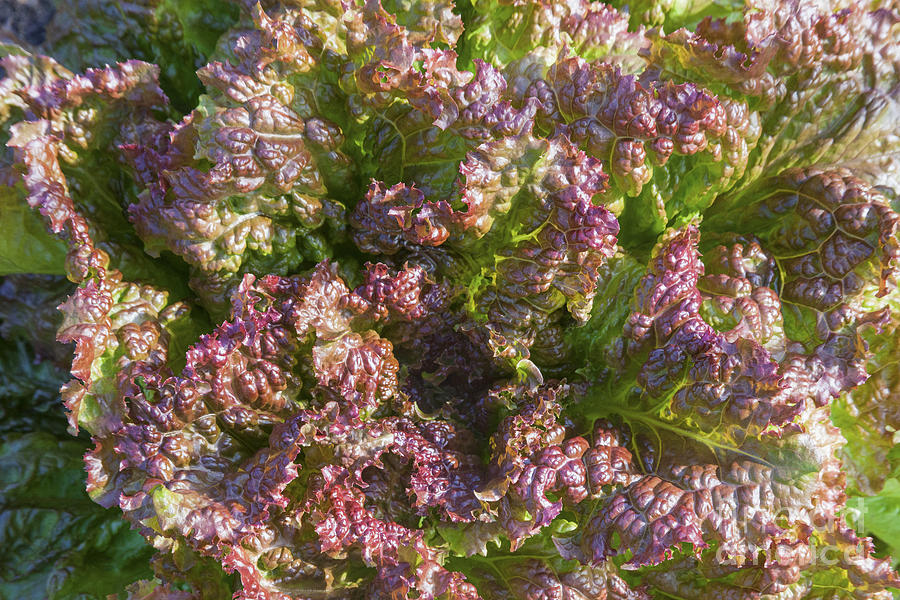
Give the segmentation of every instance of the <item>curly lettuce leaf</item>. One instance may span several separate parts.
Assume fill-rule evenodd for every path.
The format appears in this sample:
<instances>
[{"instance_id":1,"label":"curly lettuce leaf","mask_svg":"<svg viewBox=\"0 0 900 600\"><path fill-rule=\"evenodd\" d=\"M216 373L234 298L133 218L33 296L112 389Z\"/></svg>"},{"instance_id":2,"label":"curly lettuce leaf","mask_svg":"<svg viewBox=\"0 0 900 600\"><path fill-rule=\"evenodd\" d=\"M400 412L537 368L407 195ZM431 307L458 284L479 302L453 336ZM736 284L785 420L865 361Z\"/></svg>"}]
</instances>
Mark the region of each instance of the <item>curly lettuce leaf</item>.
<instances>
[{"instance_id":1,"label":"curly lettuce leaf","mask_svg":"<svg viewBox=\"0 0 900 600\"><path fill-rule=\"evenodd\" d=\"M610 189L604 193L604 202L614 207L631 239L626 239L631 245L642 243L650 235L657 235L672 221L687 222L710 205L717 195L729 189L744 175L750 153L759 135L758 117L743 100L718 97L708 89L690 82L678 83L666 79L650 66L638 74L628 74L615 65L596 61L590 62L562 52L555 61L542 67L530 67L514 79L514 104L536 102L539 107L534 121L542 134L564 134L591 156L601 161L611 176Z\"/></svg>"},{"instance_id":2,"label":"curly lettuce leaf","mask_svg":"<svg viewBox=\"0 0 900 600\"><path fill-rule=\"evenodd\" d=\"M601 61L621 65L624 70L630 70L643 63L638 55L647 43L641 28L629 32L628 15L602 3L577 0L565 2L550 2L543 0L511 1L507 0L475 0L472 4L474 18L467 30L464 45L466 52L474 58L483 58L498 67L505 66L536 51L553 60L561 50L566 49L589 61Z\"/></svg>"},{"instance_id":3,"label":"curly lettuce leaf","mask_svg":"<svg viewBox=\"0 0 900 600\"><path fill-rule=\"evenodd\" d=\"M135 3L134 36L173 15L172 53L201 59L200 82L178 87L174 108L160 90L200 64L124 62L79 73L6 43L0 105L9 150L2 158L9 201L32 207L65 243L64 272L78 287L63 304L60 341L74 344L70 381L62 388L71 430L92 436L87 487L98 504L118 508L156 551L151 570L125 592L138 596L283 600L294 597L459 599L492 598L886 598L899 581L884 552L894 492L892 390L898 248L894 156L896 5L748 2L740 17L732 4L633 4L634 12L583 2L286 2L238 1L240 19L218 39L207 4ZM3 282L0 333L31 340L54 326L42 281L25 277ZM14 376L51 377L11 344L0 356L10 366L14 413L35 393L39 410L50 392ZM879 516L868 527L855 518L853 496L864 496ZM128 27L85 10L85 27ZM35 342L47 362L68 359Z\"/></svg>"},{"instance_id":4,"label":"curly lettuce leaf","mask_svg":"<svg viewBox=\"0 0 900 600\"><path fill-rule=\"evenodd\" d=\"M98 246L104 248L113 258L113 264L131 277L164 285L178 296L184 296L187 289L178 272L168 261L154 261L144 254L140 240L128 224L122 209L128 196L136 192L134 183L115 152L122 130L142 131L153 112L166 106L168 100L157 84L158 67L137 61L131 61L74 74L50 58L30 54L19 48L6 48L2 61L7 74L2 86L17 103L3 126L4 136L10 149L1 160L5 176L20 180L23 185L7 189L47 216L53 213L46 225L55 234L66 228L63 213L78 210L81 236L91 235ZM61 194L68 196L66 201L59 200Z\"/></svg>"},{"instance_id":5,"label":"curly lettuce leaf","mask_svg":"<svg viewBox=\"0 0 900 600\"><path fill-rule=\"evenodd\" d=\"M623 421L633 432L631 448L642 475L627 480L595 504L578 504L580 528L564 544L573 557L599 564L614 557L641 574L640 580L667 594L689 597L735 589L780 592L815 587L819 579L854 580L852 587L881 598L885 588L896 586L888 563L875 557L871 542L857 539L840 516L846 501L839 451L844 441L830 419L829 403L861 380L854 377L852 365L865 360L866 353L839 354L826 340L808 354L781 339L779 303L763 308L771 301L776 261L758 247L724 246L707 256L709 274L697 251L699 232L692 227L668 233L654 251L648 271L635 290L632 313L625 327L625 339L612 341L606 349L609 372L599 371L609 384L595 385L573 410L590 421L600 415ZM837 544L858 548L836 563L821 564L815 549ZM713 320L719 331L704 320L703 301L730 309L730 320ZM691 580L677 574L683 570L701 569L702 579ZM736 300L747 298L735 315ZM758 551L767 557L763 563L756 559ZM861 569L867 577L853 579ZM865 324L864 314L853 326Z\"/></svg>"},{"instance_id":6,"label":"curly lettuce leaf","mask_svg":"<svg viewBox=\"0 0 900 600\"><path fill-rule=\"evenodd\" d=\"M675 78L703 83L722 96L747 100L759 116L760 136L750 157L744 181L748 183L764 174L776 174L788 168L818 165L823 168L848 167L873 184L896 188L897 137L895 127L898 103L894 48L898 23L895 9L851 2L845 8L816 3L788 2L772 5L749 3L742 20L705 19L693 33L683 29L656 36L650 47L650 63L673 74Z\"/></svg>"},{"instance_id":7,"label":"curly lettuce leaf","mask_svg":"<svg viewBox=\"0 0 900 600\"><path fill-rule=\"evenodd\" d=\"M897 361L897 315L896 292L885 298L891 311L892 321L881 331L872 329L863 333L873 355L867 364L868 380L860 386L844 394L832 407L832 418L848 442L841 451L842 460L848 475L848 489L851 494L865 498L879 494L886 482L900 474L900 456L897 449L898 411L900 396L900 374Z\"/></svg>"},{"instance_id":8,"label":"curly lettuce leaf","mask_svg":"<svg viewBox=\"0 0 900 600\"><path fill-rule=\"evenodd\" d=\"M161 84L179 110L190 110L200 92L200 86L194 73L214 49L219 37L237 17L237 8L228 3L205 0L178 1L164 0L115 1L80 0L73 2L54 2L56 9L47 29L42 49L70 69L77 71L130 59L137 59L165 66L160 75Z\"/></svg>"},{"instance_id":9,"label":"curly lettuce leaf","mask_svg":"<svg viewBox=\"0 0 900 600\"><path fill-rule=\"evenodd\" d=\"M592 197L605 187L606 178L597 161L591 160L565 139L541 140L526 131L518 135L486 143L469 153L457 179L458 194L446 199L429 200L419 189L400 184L387 189L375 183L352 217L355 241L364 250L393 254L401 250L437 247L438 269L449 269L445 276L459 277L464 272L472 279L465 294L465 309L476 322L487 322L487 345L494 355L510 361L528 357L530 347L540 363L551 365L563 359L556 335L539 336L567 313L577 320L584 320L596 290L599 268L614 251L618 224L605 206L593 204ZM450 253L472 257L459 265Z\"/></svg>"},{"instance_id":10,"label":"curly lettuce leaf","mask_svg":"<svg viewBox=\"0 0 900 600\"><path fill-rule=\"evenodd\" d=\"M879 299L892 289L893 272L897 268L900 251L897 235L900 219L877 189L854 177L846 170L831 171L811 170L791 170L777 177L762 181L739 194L724 196L707 214L703 228L714 231L731 228L737 210L747 226L772 254L777 268L778 290L788 338L810 346L860 322L881 320L888 303Z\"/></svg>"}]
</instances>

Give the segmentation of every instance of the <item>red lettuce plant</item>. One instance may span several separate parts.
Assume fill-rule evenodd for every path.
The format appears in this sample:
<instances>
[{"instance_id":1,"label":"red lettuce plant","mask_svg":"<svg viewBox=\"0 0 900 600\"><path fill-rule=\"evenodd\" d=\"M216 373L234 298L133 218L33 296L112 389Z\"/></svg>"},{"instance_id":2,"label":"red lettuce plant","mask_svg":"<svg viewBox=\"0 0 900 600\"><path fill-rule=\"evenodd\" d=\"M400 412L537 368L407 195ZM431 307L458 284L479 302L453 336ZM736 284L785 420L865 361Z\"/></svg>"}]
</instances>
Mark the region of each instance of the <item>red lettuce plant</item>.
<instances>
[{"instance_id":1,"label":"red lettuce plant","mask_svg":"<svg viewBox=\"0 0 900 600\"><path fill-rule=\"evenodd\" d=\"M61 386L70 431L86 441L87 492L100 507L64 531L76 539L87 528L112 528L116 542L75 545L43 589L40 564L19 566L1 590L19 597L66 597L126 591L130 598L379 599L887 599L900 583L889 556L900 556L900 457L894 444L900 423L898 354L900 229L900 6L878 2L641 2L619 7L581 0L421 0L113 2L87 0L60 7L42 48L4 43L0 109L6 152L0 165L4 310L0 333L20 350L0 359L48 369L33 380L57 381L56 366L71 361L71 379ZM0 463L25 463L55 443L18 399L0 445ZM42 507L14 508L41 479L13 474L0 490L3 521L26 530ZM92 552L119 575L88 584ZM54 394L10 379L5 398ZM61 473L78 444L55 447ZM57 329L71 356L47 339ZM149 544L123 529L120 514ZM60 323L49 310L62 295Z\"/></svg>"}]
</instances>

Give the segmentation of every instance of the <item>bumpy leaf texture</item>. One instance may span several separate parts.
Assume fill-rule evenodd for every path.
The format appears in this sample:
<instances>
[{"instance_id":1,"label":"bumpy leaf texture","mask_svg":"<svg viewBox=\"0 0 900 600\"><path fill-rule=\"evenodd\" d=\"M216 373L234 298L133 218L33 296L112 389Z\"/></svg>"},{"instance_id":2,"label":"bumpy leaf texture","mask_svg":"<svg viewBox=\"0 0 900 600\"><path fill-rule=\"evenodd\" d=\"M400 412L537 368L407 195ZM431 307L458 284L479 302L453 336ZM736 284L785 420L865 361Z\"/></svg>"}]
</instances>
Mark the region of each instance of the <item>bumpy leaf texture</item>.
<instances>
[{"instance_id":1,"label":"bumpy leaf texture","mask_svg":"<svg viewBox=\"0 0 900 600\"><path fill-rule=\"evenodd\" d=\"M168 0L140 0L136 2L82 0L74 2L54 2L55 12L48 26L42 48L67 67L76 70L113 63L131 58L161 65L160 81L180 110L191 110L200 92L194 71L205 63L205 58L214 50L217 40L236 21L237 13L235 7L214 2L198 1L179 2Z\"/></svg>"},{"instance_id":2,"label":"bumpy leaf texture","mask_svg":"<svg viewBox=\"0 0 900 600\"><path fill-rule=\"evenodd\" d=\"M72 439L66 432L65 417L59 412L59 387L65 380L72 355L54 341L60 318L54 307L72 291L72 286L55 276L6 276L0 283L4 304L0 317L0 339L4 345L0 357L0 482L0 536L6 549L0 562L0 595L19 598L102 598L116 592L136 578L150 575L149 561L153 551L136 532L130 530L117 511L101 509L84 493L85 475L82 457L88 445L85 439Z\"/></svg>"},{"instance_id":3,"label":"bumpy leaf texture","mask_svg":"<svg viewBox=\"0 0 900 600\"><path fill-rule=\"evenodd\" d=\"M46 595L119 590L128 598L634 600L676 598L887 600L900 584L891 562L900 473L898 398L898 80L900 8L884 2L639 2L620 7L578 0L394 0L201 2L75 2L61 7L41 49L2 44L0 222L22 228L21 245L3 231L0 333L3 337L3 451L11 463L36 465L65 445L34 431L42 414L60 414L43 428L91 438L84 458L89 496L107 510L92 531L119 530L103 548L84 539L55 564L69 575ZM79 561L99 551L117 577L83 590ZM4 512L16 512L28 476L2 487ZM31 594L45 570L25 565L14 593ZM68 422L52 405L63 364L73 376L60 390ZM4 535L17 544L12 518L4 517ZM114 565L140 554L141 569Z\"/></svg>"}]
</instances>

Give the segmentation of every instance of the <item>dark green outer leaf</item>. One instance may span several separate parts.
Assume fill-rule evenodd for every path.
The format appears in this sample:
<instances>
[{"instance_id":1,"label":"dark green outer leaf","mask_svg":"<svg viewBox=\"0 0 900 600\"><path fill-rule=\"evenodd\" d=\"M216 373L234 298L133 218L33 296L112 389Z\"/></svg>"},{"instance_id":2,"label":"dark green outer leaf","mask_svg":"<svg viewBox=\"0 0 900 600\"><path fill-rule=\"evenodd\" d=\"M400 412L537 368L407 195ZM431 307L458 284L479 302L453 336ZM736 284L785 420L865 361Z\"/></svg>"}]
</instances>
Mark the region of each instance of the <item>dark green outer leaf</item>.
<instances>
[{"instance_id":1,"label":"dark green outer leaf","mask_svg":"<svg viewBox=\"0 0 900 600\"><path fill-rule=\"evenodd\" d=\"M24 600L60 600L72 598L102 598L121 589L129 582L152 574L148 562L152 551L138 534L114 511L105 510L90 501L84 492L83 443L75 440L60 441L48 433L35 432L26 434L8 434L0 438L0 544L3 548L0 560L0 597Z\"/></svg>"}]
</instances>

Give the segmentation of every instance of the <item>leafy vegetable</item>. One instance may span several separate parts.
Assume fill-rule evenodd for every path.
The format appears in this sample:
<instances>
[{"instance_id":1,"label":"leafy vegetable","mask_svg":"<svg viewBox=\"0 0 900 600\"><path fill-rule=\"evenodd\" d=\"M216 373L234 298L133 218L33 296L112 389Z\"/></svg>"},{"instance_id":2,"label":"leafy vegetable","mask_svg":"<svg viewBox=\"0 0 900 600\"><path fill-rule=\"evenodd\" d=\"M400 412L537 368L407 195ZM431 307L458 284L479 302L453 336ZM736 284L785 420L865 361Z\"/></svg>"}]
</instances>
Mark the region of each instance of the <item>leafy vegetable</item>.
<instances>
[{"instance_id":1,"label":"leafy vegetable","mask_svg":"<svg viewBox=\"0 0 900 600\"><path fill-rule=\"evenodd\" d=\"M41 537L19 543L14 595L198 598L639 599L652 598L887 599L897 590L898 437L898 123L900 7L876 2L639 2L620 7L578 0L266 2L78 2L60 7L42 49L3 45L0 219L22 229L24 244L0 243L2 316L0 334L13 341L0 358L23 375L0 379L7 421L0 458L10 463L2 514L18 512L20 493L46 499L7 519L50 536L63 531L52 566L27 558L44 554ZM74 443L52 438L63 423L38 426L36 415L49 414L62 364L72 373L60 389L69 431L91 442L84 456L87 493L100 507L47 526L61 503L88 507L71 468ZM109 564L109 578L84 579L88 559ZM54 456L53 480L20 474L48 468Z\"/></svg>"},{"instance_id":2,"label":"leafy vegetable","mask_svg":"<svg viewBox=\"0 0 900 600\"><path fill-rule=\"evenodd\" d=\"M73 289L55 276L7 276L0 284L0 296L4 300L0 315L0 335L3 341L0 358L0 532L5 551L0 560L0 596L14 598L103 598L105 594L116 593L136 578L149 576L152 550L114 511L101 509L84 494L85 477L83 459L87 441L67 436L64 416L59 411L59 386L64 382L71 355L52 341L60 320L54 306ZM31 328L24 327L26 319L31 319Z\"/></svg>"},{"instance_id":3,"label":"leafy vegetable","mask_svg":"<svg viewBox=\"0 0 900 600\"><path fill-rule=\"evenodd\" d=\"M113 594L132 580L151 575L148 559L152 551L139 536L130 530L127 523L92 503L81 491L83 472L81 465L82 444L73 440L57 440L48 433L34 432L25 434L6 434L0 446L0 465L2 469L2 511L4 556L2 594L9 597L69 598L79 596L102 597L104 592Z\"/></svg>"}]
</instances>

